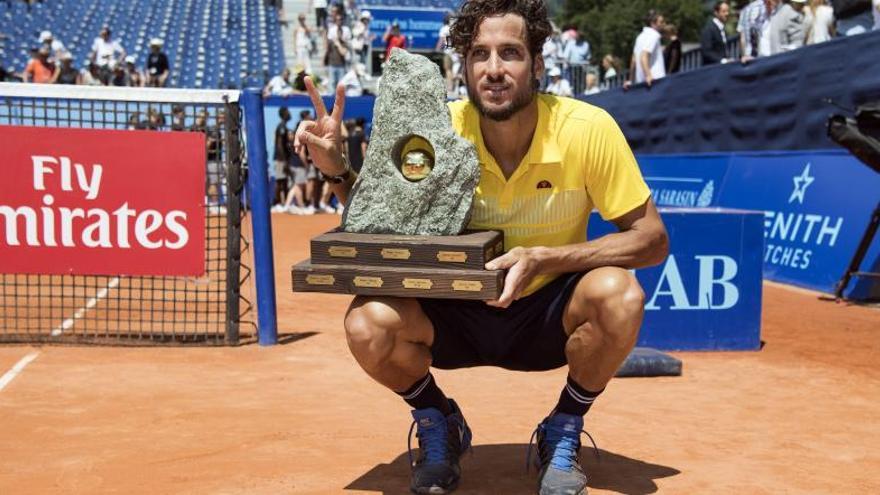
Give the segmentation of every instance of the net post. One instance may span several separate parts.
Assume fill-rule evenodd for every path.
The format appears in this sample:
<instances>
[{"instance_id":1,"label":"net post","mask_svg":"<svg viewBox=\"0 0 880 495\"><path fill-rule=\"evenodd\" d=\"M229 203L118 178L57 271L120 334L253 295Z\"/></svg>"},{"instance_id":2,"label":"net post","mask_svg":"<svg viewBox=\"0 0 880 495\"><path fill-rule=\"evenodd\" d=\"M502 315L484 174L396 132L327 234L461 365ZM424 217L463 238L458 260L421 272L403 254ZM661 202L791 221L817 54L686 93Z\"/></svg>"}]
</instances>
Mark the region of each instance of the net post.
<instances>
[{"instance_id":1,"label":"net post","mask_svg":"<svg viewBox=\"0 0 880 495\"><path fill-rule=\"evenodd\" d=\"M242 92L242 103L245 113L246 143L248 167L248 177L247 182L252 221L252 233L254 253L254 264L258 321L258 341L260 345L273 345L277 343L277 319L275 293L271 222L269 206L267 156L262 94L259 89L249 88Z\"/></svg>"}]
</instances>

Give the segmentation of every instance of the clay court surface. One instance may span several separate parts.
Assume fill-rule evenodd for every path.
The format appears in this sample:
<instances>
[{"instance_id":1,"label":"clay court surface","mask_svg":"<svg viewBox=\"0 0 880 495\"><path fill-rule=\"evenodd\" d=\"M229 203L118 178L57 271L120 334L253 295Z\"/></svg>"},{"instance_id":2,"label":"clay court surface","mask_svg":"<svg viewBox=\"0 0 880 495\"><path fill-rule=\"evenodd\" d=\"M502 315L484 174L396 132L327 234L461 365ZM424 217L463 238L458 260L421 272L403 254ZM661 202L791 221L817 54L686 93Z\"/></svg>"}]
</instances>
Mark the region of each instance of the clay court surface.
<instances>
[{"instance_id":1,"label":"clay court surface","mask_svg":"<svg viewBox=\"0 0 880 495\"><path fill-rule=\"evenodd\" d=\"M366 377L348 353L341 325L348 297L290 293L289 267L307 256L309 238L336 225L337 216L296 217L273 214L281 345L265 349L253 344L234 348L132 348L16 345L0 347L0 375L32 351L39 354L0 394L0 494L86 493L159 494L407 493L408 488L406 437L411 418L404 403ZM820 301L815 294L765 284L762 351L738 353L674 353L685 362L682 378L615 379L587 417L586 426L602 449L600 463L586 447L581 455L590 475L591 493L678 494L880 493L880 344L880 310ZM564 380L565 370L525 375L486 367L454 372L434 372L439 382L461 405L476 437L473 455L464 456L461 494L533 494L536 474L525 472L526 445L533 429L554 404Z\"/></svg>"}]
</instances>

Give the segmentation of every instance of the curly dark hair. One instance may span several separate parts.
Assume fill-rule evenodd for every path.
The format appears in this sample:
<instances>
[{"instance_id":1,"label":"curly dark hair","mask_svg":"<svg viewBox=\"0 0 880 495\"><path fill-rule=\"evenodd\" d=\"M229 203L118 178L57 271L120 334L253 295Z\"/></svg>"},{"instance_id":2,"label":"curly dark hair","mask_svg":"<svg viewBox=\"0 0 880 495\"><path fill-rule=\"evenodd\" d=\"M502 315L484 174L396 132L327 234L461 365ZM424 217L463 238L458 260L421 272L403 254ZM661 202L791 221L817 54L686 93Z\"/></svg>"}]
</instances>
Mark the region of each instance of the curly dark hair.
<instances>
[{"instance_id":1,"label":"curly dark hair","mask_svg":"<svg viewBox=\"0 0 880 495\"><path fill-rule=\"evenodd\" d=\"M523 18L527 33L526 44L533 59L542 52L542 47L546 39L552 32L552 27L548 18L545 0L464 0L450 28L449 44L464 57L465 57L478 33L479 27L485 18L505 15L509 13L518 15Z\"/></svg>"}]
</instances>

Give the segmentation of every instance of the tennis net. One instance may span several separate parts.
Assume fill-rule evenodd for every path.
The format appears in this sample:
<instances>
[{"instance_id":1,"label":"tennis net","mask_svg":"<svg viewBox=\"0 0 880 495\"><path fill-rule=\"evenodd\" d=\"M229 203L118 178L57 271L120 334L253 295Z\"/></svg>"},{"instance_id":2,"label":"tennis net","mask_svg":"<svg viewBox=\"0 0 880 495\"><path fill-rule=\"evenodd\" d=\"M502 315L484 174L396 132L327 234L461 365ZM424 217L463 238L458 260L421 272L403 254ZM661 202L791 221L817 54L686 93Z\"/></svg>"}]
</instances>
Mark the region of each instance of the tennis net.
<instances>
[{"instance_id":1,"label":"tennis net","mask_svg":"<svg viewBox=\"0 0 880 495\"><path fill-rule=\"evenodd\" d=\"M245 214L241 199L245 174L241 134L242 120L237 91L176 90L30 85L0 83L0 126L23 126L45 128L72 128L167 132L201 132L205 134L205 202L198 207L205 209L205 270L200 276L185 277L177 276L87 275L18 273L7 268L0 275L0 342L46 342L126 345L169 344L227 345L239 343L241 324L248 324L251 305L240 290L252 271L241 260L249 245L240 228Z\"/></svg>"}]
</instances>

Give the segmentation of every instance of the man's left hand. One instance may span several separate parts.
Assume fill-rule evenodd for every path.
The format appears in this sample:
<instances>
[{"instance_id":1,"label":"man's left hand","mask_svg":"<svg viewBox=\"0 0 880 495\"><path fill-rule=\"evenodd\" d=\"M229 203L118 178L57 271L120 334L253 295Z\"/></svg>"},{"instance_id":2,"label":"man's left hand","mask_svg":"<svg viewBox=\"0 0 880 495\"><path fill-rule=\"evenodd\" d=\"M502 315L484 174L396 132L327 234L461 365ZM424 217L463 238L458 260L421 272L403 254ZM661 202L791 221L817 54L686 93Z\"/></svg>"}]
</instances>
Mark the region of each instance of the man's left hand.
<instances>
[{"instance_id":1,"label":"man's left hand","mask_svg":"<svg viewBox=\"0 0 880 495\"><path fill-rule=\"evenodd\" d=\"M505 279L503 291L498 300L489 301L485 302L492 307L507 308L514 301L518 299L520 295L539 272L539 261L533 250L521 247L516 247L503 255L488 262L484 267L488 270L495 270L504 269L508 270Z\"/></svg>"}]
</instances>

